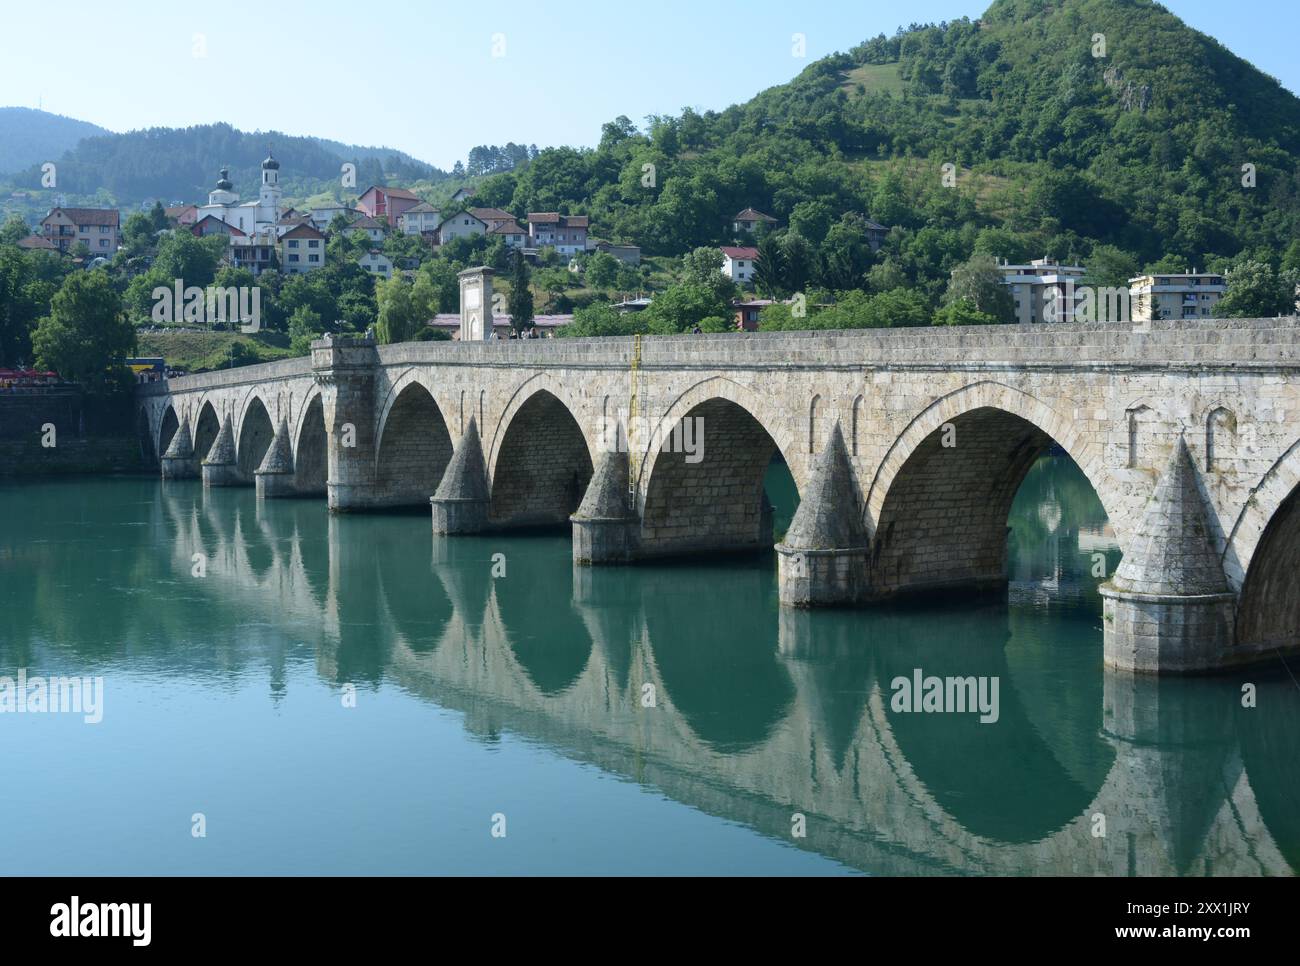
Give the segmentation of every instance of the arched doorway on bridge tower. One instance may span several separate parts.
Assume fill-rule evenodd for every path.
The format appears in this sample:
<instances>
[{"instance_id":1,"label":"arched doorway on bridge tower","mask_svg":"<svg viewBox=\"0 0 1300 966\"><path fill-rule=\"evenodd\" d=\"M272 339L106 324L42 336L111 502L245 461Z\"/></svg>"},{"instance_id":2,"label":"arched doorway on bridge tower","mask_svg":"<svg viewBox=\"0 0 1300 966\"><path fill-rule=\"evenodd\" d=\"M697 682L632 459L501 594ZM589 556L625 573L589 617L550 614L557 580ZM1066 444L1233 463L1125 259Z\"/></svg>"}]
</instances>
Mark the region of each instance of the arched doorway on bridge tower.
<instances>
[{"instance_id":1,"label":"arched doorway on bridge tower","mask_svg":"<svg viewBox=\"0 0 1300 966\"><path fill-rule=\"evenodd\" d=\"M1235 639L1237 645L1263 646L1285 651L1300 644L1300 583L1295 579L1300 566L1300 487L1297 487L1280 505L1268 523L1252 556L1239 599Z\"/></svg>"},{"instance_id":2,"label":"arched doorway on bridge tower","mask_svg":"<svg viewBox=\"0 0 1300 966\"><path fill-rule=\"evenodd\" d=\"M326 493L327 475L327 451L328 441L324 422L322 397L318 394L311 399L303 416L295 449L294 474L295 491L301 495L320 495Z\"/></svg>"},{"instance_id":3,"label":"arched doorway on bridge tower","mask_svg":"<svg viewBox=\"0 0 1300 966\"><path fill-rule=\"evenodd\" d=\"M870 589L874 597L885 597L922 592L980 591L1005 594L1013 563L1018 583L1029 582L1048 598L1063 589L1094 602L1096 586L1113 572L1120 555L1098 496L1071 457L1042 428L1018 415L993 406L969 410L942 424L917 444L890 480L878 512L870 559Z\"/></svg>"},{"instance_id":4,"label":"arched doorway on bridge tower","mask_svg":"<svg viewBox=\"0 0 1300 966\"><path fill-rule=\"evenodd\" d=\"M211 402L204 402L195 426L194 451L195 457L201 462L206 458L220 430L220 420Z\"/></svg>"},{"instance_id":5,"label":"arched doorway on bridge tower","mask_svg":"<svg viewBox=\"0 0 1300 966\"><path fill-rule=\"evenodd\" d=\"M159 463L160 452L156 449L148 415L146 409L142 408L137 413L137 434L142 462L147 466L157 467Z\"/></svg>"},{"instance_id":6,"label":"arched doorway on bridge tower","mask_svg":"<svg viewBox=\"0 0 1300 966\"><path fill-rule=\"evenodd\" d=\"M538 390L516 411L508 426L497 454L491 488L490 518L494 524L511 527L548 527L568 524L570 515L578 508L593 473L593 463L581 428L564 403L547 390Z\"/></svg>"},{"instance_id":7,"label":"arched doorway on bridge tower","mask_svg":"<svg viewBox=\"0 0 1300 966\"><path fill-rule=\"evenodd\" d=\"M798 495L775 441L760 422L742 406L717 396L693 407L670 432L666 429L666 443L647 461L648 471L641 535L642 552L648 556L724 552L770 551L792 516Z\"/></svg>"},{"instance_id":8,"label":"arched doorway on bridge tower","mask_svg":"<svg viewBox=\"0 0 1300 966\"><path fill-rule=\"evenodd\" d=\"M260 465L274 437L274 429L268 413L260 398L254 396L247 405L238 439L237 462L240 475L246 482L252 483L255 478L255 472Z\"/></svg>"},{"instance_id":9,"label":"arched doorway on bridge tower","mask_svg":"<svg viewBox=\"0 0 1300 966\"><path fill-rule=\"evenodd\" d=\"M164 413L160 426L157 453L159 457L165 454L179 428L179 420L173 407L169 404Z\"/></svg>"},{"instance_id":10,"label":"arched doorway on bridge tower","mask_svg":"<svg viewBox=\"0 0 1300 966\"><path fill-rule=\"evenodd\" d=\"M384 421L377 450L376 474L378 501L380 505L422 507L426 512L452 455L452 441L443 415L429 391L418 382L411 382L400 391Z\"/></svg>"}]
</instances>

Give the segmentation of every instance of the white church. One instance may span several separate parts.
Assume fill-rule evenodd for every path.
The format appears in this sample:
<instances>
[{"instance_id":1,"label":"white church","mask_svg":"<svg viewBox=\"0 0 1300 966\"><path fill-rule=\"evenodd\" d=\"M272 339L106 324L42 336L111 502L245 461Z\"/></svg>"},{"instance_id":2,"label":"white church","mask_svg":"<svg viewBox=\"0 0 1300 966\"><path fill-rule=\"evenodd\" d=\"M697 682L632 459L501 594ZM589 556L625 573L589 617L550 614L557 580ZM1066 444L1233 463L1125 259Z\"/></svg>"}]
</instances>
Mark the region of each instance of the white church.
<instances>
[{"instance_id":1,"label":"white church","mask_svg":"<svg viewBox=\"0 0 1300 966\"><path fill-rule=\"evenodd\" d=\"M278 184L279 164L268 151L268 156L261 164L261 182L258 199L241 203L239 194L233 190L233 185L229 178L229 169L223 167L215 187L209 194L208 203L198 208L198 221L209 215L250 235L275 231L280 215L281 190Z\"/></svg>"}]
</instances>

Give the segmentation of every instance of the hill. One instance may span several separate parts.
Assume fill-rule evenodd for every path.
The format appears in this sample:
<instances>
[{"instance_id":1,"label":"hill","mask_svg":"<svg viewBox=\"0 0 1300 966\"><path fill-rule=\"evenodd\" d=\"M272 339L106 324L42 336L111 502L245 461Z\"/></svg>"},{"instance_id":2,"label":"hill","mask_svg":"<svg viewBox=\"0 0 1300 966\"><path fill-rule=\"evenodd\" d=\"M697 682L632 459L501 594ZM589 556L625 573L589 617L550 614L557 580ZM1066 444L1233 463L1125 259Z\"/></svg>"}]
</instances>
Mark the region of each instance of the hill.
<instances>
[{"instance_id":1,"label":"hill","mask_svg":"<svg viewBox=\"0 0 1300 966\"><path fill-rule=\"evenodd\" d=\"M22 107L0 107L0 173L15 171L58 159L83 138L111 134L107 130L91 123L39 110Z\"/></svg>"},{"instance_id":2,"label":"hill","mask_svg":"<svg viewBox=\"0 0 1300 966\"><path fill-rule=\"evenodd\" d=\"M441 170L394 149L354 146L312 137L295 137L276 132L246 133L224 123L183 128L154 128L119 134L104 133L86 138L58 157L58 191L71 196L107 195L123 208L154 199L191 201L206 197L222 166L228 165L235 188L247 197L255 194L260 178L260 164L270 149L281 162L281 183L287 197L302 197L341 190L340 169L344 161L357 164L355 193L374 182L426 180L434 183L447 177ZM12 175L13 187L30 190L40 188L40 168L38 163Z\"/></svg>"},{"instance_id":3,"label":"hill","mask_svg":"<svg viewBox=\"0 0 1300 966\"><path fill-rule=\"evenodd\" d=\"M748 205L770 213L818 246L842 213L857 211L899 230L887 254L909 284L933 282L974 249L980 232L1006 231L999 254L1086 257L1099 245L1114 246L1141 263L1171 255L1190 266L1247 251L1278 252L1300 233L1300 100L1268 76L1150 0L997 0L980 19L909 27L892 36L881 35L811 64L791 81L725 110L654 118L644 133L623 117L605 126L597 149L547 148L523 171L485 178L475 199L518 212L542 209L589 213L600 236L638 241L649 252L672 254L727 240L731 215ZM943 183L944 164L957 168L955 191ZM1253 165L1254 187L1243 185L1244 164ZM643 184L644 165L653 165L654 183Z\"/></svg>"}]
</instances>

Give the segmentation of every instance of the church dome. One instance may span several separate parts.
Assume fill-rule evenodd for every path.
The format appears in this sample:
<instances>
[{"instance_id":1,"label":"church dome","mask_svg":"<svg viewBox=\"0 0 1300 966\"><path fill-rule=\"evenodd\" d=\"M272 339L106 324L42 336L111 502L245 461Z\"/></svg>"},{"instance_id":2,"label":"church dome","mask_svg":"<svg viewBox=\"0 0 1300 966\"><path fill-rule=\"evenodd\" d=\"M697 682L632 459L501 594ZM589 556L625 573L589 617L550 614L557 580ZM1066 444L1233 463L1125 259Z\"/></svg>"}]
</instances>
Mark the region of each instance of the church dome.
<instances>
[{"instance_id":1,"label":"church dome","mask_svg":"<svg viewBox=\"0 0 1300 966\"><path fill-rule=\"evenodd\" d=\"M220 177L216 184L216 190L227 191L233 190L233 185L228 176L229 168L223 167L220 171Z\"/></svg>"},{"instance_id":2,"label":"church dome","mask_svg":"<svg viewBox=\"0 0 1300 966\"><path fill-rule=\"evenodd\" d=\"M280 168L280 164L268 151L268 157L262 162L261 166L263 170L277 170Z\"/></svg>"}]
</instances>

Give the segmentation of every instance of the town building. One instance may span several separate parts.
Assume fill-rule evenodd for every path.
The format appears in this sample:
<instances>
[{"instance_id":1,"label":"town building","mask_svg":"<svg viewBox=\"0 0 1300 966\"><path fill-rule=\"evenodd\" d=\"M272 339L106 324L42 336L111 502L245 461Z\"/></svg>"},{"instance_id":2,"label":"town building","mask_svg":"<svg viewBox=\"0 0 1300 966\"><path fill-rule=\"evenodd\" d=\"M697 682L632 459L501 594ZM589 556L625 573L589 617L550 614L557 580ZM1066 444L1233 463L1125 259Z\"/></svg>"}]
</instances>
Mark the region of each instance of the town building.
<instances>
[{"instance_id":1,"label":"town building","mask_svg":"<svg viewBox=\"0 0 1300 966\"><path fill-rule=\"evenodd\" d=\"M572 322L573 314L556 314L554 315L538 315L533 317L533 330L538 338L552 338L558 330ZM461 317L459 313L438 313L427 324L434 329L449 333L453 340L459 340L461 331ZM507 314L493 315L493 332L499 340L508 340L512 333L511 316Z\"/></svg>"},{"instance_id":2,"label":"town building","mask_svg":"<svg viewBox=\"0 0 1300 966\"><path fill-rule=\"evenodd\" d=\"M211 214L203 216L199 221L189 227L189 231L197 237L204 237L215 234L244 237L247 233Z\"/></svg>"},{"instance_id":3,"label":"town building","mask_svg":"<svg viewBox=\"0 0 1300 966\"><path fill-rule=\"evenodd\" d=\"M43 250L55 252L60 251L53 239L40 235L32 234L18 240L17 245L21 248L29 250Z\"/></svg>"},{"instance_id":4,"label":"town building","mask_svg":"<svg viewBox=\"0 0 1300 966\"><path fill-rule=\"evenodd\" d=\"M888 234L888 228L868 218L866 221L866 235L868 243L873 253L878 252L880 248L884 243Z\"/></svg>"},{"instance_id":5,"label":"town building","mask_svg":"<svg viewBox=\"0 0 1300 966\"><path fill-rule=\"evenodd\" d=\"M164 212L168 220L180 227L190 227L200 219L198 206L193 204L183 204L164 208Z\"/></svg>"},{"instance_id":6,"label":"town building","mask_svg":"<svg viewBox=\"0 0 1300 966\"><path fill-rule=\"evenodd\" d=\"M633 266L639 266L641 258L641 250L638 245L626 244L618 244L603 240L588 238L589 249L607 253L625 264Z\"/></svg>"},{"instance_id":7,"label":"town building","mask_svg":"<svg viewBox=\"0 0 1300 966\"><path fill-rule=\"evenodd\" d=\"M1078 306L1085 296L1076 289L1086 273L1084 266L1064 265L1049 256L1033 260L1028 264L1013 265L1004 260L998 266L1004 277L1004 283L1010 288L1014 304L1014 321L1021 324L1033 324L1046 321L1073 322Z\"/></svg>"},{"instance_id":8,"label":"town building","mask_svg":"<svg viewBox=\"0 0 1300 966\"><path fill-rule=\"evenodd\" d=\"M589 225L589 217L584 215L565 215L555 212L531 212L527 216L530 246L538 248L546 246L554 247L559 254L571 255L586 251Z\"/></svg>"},{"instance_id":9,"label":"town building","mask_svg":"<svg viewBox=\"0 0 1300 966\"><path fill-rule=\"evenodd\" d=\"M363 215L350 223L343 231L345 237L351 238L359 234L364 234L371 242L380 243L384 240L385 234L384 226L376 219L367 215Z\"/></svg>"},{"instance_id":10,"label":"town building","mask_svg":"<svg viewBox=\"0 0 1300 966\"><path fill-rule=\"evenodd\" d=\"M756 236L762 226L772 227L777 224L777 219L751 207L747 207L734 216L732 225L734 234Z\"/></svg>"},{"instance_id":11,"label":"town building","mask_svg":"<svg viewBox=\"0 0 1300 966\"><path fill-rule=\"evenodd\" d=\"M508 221L499 223L488 230L487 234L490 240L497 237L504 238L507 247L514 249L524 249L527 238L526 230L513 218Z\"/></svg>"},{"instance_id":12,"label":"town building","mask_svg":"<svg viewBox=\"0 0 1300 966\"><path fill-rule=\"evenodd\" d=\"M55 207L41 220L42 234L62 253L72 253L78 244L85 243L92 257L113 257L121 243L120 224L120 213L118 209L78 208Z\"/></svg>"},{"instance_id":13,"label":"town building","mask_svg":"<svg viewBox=\"0 0 1300 966\"><path fill-rule=\"evenodd\" d=\"M391 278L394 268L392 260L382 252L377 249L373 249L358 259L358 263L364 270L373 275L387 279Z\"/></svg>"},{"instance_id":14,"label":"town building","mask_svg":"<svg viewBox=\"0 0 1300 966\"><path fill-rule=\"evenodd\" d=\"M280 267L278 261L279 239L274 227L264 227L250 234L230 232L229 260L234 267L248 269L255 277L270 269Z\"/></svg>"},{"instance_id":15,"label":"town building","mask_svg":"<svg viewBox=\"0 0 1300 966\"><path fill-rule=\"evenodd\" d=\"M310 217L314 226L319 230L326 231L333 222L335 218L341 215L349 222L355 219L360 214L356 208L341 204L321 206L311 210Z\"/></svg>"},{"instance_id":16,"label":"town building","mask_svg":"<svg viewBox=\"0 0 1300 966\"><path fill-rule=\"evenodd\" d=\"M310 220L305 219L280 233L280 261L283 271L287 274L300 274L323 267L325 263L326 235L311 224Z\"/></svg>"},{"instance_id":17,"label":"town building","mask_svg":"<svg viewBox=\"0 0 1300 966\"><path fill-rule=\"evenodd\" d=\"M399 218L399 228L404 234L416 235L435 234L441 221L441 215L439 210L428 203L422 201L417 204L405 210Z\"/></svg>"},{"instance_id":18,"label":"town building","mask_svg":"<svg viewBox=\"0 0 1300 966\"><path fill-rule=\"evenodd\" d=\"M1184 319L1212 317L1215 305L1227 290L1225 277L1218 274L1196 272L1194 268L1191 273L1155 273L1140 275L1129 280L1129 295L1133 321L1151 321L1159 319Z\"/></svg>"},{"instance_id":19,"label":"town building","mask_svg":"<svg viewBox=\"0 0 1300 966\"><path fill-rule=\"evenodd\" d=\"M467 210L449 216L440 223L437 229L440 243L445 245L456 238L487 234L487 225L480 219Z\"/></svg>"},{"instance_id":20,"label":"town building","mask_svg":"<svg viewBox=\"0 0 1300 966\"><path fill-rule=\"evenodd\" d=\"M196 222L209 215L234 226L247 235L252 235L261 230L273 228L279 221L281 213L280 209L281 191L278 181L280 163L269 153L261 165L261 182L257 201L241 202L240 197L229 178L229 170L226 166L221 169L219 178L209 196L207 204L198 207Z\"/></svg>"},{"instance_id":21,"label":"town building","mask_svg":"<svg viewBox=\"0 0 1300 966\"><path fill-rule=\"evenodd\" d=\"M721 249L723 256L722 272L733 281L739 283L752 282L754 277L755 265L759 253L757 248L746 246L723 246Z\"/></svg>"},{"instance_id":22,"label":"town building","mask_svg":"<svg viewBox=\"0 0 1300 966\"><path fill-rule=\"evenodd\" d=\"M371 218L394 227L398 226L400 216L406 211L418 204L421 199L411 191L402 188L378 186L371 186L358 198L358 208Z\"/></svg>"}]
</instances>

